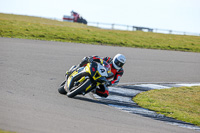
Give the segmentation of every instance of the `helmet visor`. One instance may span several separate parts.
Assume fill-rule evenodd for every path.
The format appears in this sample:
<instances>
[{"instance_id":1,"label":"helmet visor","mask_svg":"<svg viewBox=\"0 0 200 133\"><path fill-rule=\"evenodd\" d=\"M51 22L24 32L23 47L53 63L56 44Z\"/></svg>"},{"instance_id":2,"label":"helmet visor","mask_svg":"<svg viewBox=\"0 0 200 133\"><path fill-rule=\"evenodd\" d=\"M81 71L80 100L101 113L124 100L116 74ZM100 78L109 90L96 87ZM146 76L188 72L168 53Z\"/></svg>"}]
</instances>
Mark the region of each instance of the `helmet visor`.
<instances>
[{"instance_id":1,"label":"helmet visor","mask_svg":"<svg viewBox=\"0 0 200 133\"><path fill-rule=\"evenodd\" d=\"M121 67L125 64L121 62L116 58L114 61L114 63L119 67Z\"/></svg>"}]
</instances>

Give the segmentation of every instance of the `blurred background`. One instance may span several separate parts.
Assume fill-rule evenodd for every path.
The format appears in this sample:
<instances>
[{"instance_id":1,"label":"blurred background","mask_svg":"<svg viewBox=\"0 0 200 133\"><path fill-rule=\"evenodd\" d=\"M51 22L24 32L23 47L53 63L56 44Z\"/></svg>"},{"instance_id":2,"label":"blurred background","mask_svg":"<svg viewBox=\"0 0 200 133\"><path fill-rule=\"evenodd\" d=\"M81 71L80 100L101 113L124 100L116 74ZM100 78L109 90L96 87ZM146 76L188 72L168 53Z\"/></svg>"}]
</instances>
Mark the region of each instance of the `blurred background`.
<instances>
[{"instance_id":1,"label":"blurred background","mask_svg":"<svg viewBox=\"0 0 200 133\"><path fill-rule=\"evenodd\" d=\"M138 27L148 28L153 29L153 32L173 33L188 34L200 35L200 0L125 0L121 1L111 0L52 0L0 0L0 13L4 13L24 15L43 17L62 21L63 15L71 15L72 10L78 13L86 19L89 25L98 26L98 27L115 29L130 30L139 30L133 26ZM148 29L145 30L148 31Z\"/></svg>"}]
</instances>

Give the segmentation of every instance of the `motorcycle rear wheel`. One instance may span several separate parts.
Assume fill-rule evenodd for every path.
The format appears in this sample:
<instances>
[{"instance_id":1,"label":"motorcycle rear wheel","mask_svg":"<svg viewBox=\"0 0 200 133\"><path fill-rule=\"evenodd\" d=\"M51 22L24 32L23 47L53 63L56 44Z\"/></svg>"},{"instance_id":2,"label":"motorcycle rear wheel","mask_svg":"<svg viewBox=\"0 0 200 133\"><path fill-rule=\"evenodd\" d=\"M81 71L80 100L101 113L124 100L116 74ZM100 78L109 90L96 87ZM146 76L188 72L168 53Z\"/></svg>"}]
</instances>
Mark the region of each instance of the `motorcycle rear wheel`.
<instances>
[{"instance_id":1,"label":"motorcycle rear wheel","mask_svg":"<svg viewBox=\"0 0 200 133\"><path fill-rule=\"evenodd\" d=\"M72 98L77 95L80 94L85 91L86 88L91 84L91 80L90 79L86 79L86 80L77 86L76 85L74 89L74 87L70 90L68 90L67 95L68 97Z\"/></svg>"}]
</instances>

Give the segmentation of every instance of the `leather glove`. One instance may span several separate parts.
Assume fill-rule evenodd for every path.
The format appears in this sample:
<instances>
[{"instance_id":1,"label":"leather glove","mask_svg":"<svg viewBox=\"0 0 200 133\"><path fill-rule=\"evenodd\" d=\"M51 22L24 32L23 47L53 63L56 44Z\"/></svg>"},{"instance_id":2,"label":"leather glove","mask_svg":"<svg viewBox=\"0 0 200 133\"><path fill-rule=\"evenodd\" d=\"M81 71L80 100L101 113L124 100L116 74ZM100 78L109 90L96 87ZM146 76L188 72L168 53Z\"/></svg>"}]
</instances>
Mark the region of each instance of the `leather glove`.
<instances>
[{"instance_id":1,"label":"leather glove","mask_svg":"<svg viewBox=\"0 0 200 133\"><path fill-rule=\"evenodd\" d=\"M93 57L88 57L88 62L92 63L93 61Z\"/></svg>"}]
</instances>

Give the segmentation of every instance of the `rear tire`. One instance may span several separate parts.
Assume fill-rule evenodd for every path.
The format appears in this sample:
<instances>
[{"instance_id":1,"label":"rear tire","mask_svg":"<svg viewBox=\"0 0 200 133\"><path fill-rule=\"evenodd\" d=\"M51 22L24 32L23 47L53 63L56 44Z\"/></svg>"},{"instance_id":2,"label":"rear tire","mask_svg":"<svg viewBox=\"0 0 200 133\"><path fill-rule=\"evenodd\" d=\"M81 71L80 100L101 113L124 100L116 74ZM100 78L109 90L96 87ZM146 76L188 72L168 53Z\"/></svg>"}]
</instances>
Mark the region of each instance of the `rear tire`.
<instances>
[{"instance_id":1,"label":"rear tire","mask_svg":"<svg viewBox=\"0 0 200 133\"><path fill-rule=\"evenodd\" d=\"M67 93L64 88L64 86L63 86L59 88L58 91L60 94L66 95Z\"/></svg>"},{"instance_id":2,"label":"rear tire","mask_svg":"<svg viewBox=\"0 0 200 133\"><path fill-rule=\"evenodd\" d=\"M72 98L77 95L80 94L85 91L85 90L91 83L90 79L88 79L84 81L85 82L81 84L78 86L74 86L78 88L74 88L76 89L70 91L69 89L67 95L67 96L71 98Z\"/></svg>"}]
</instances>

